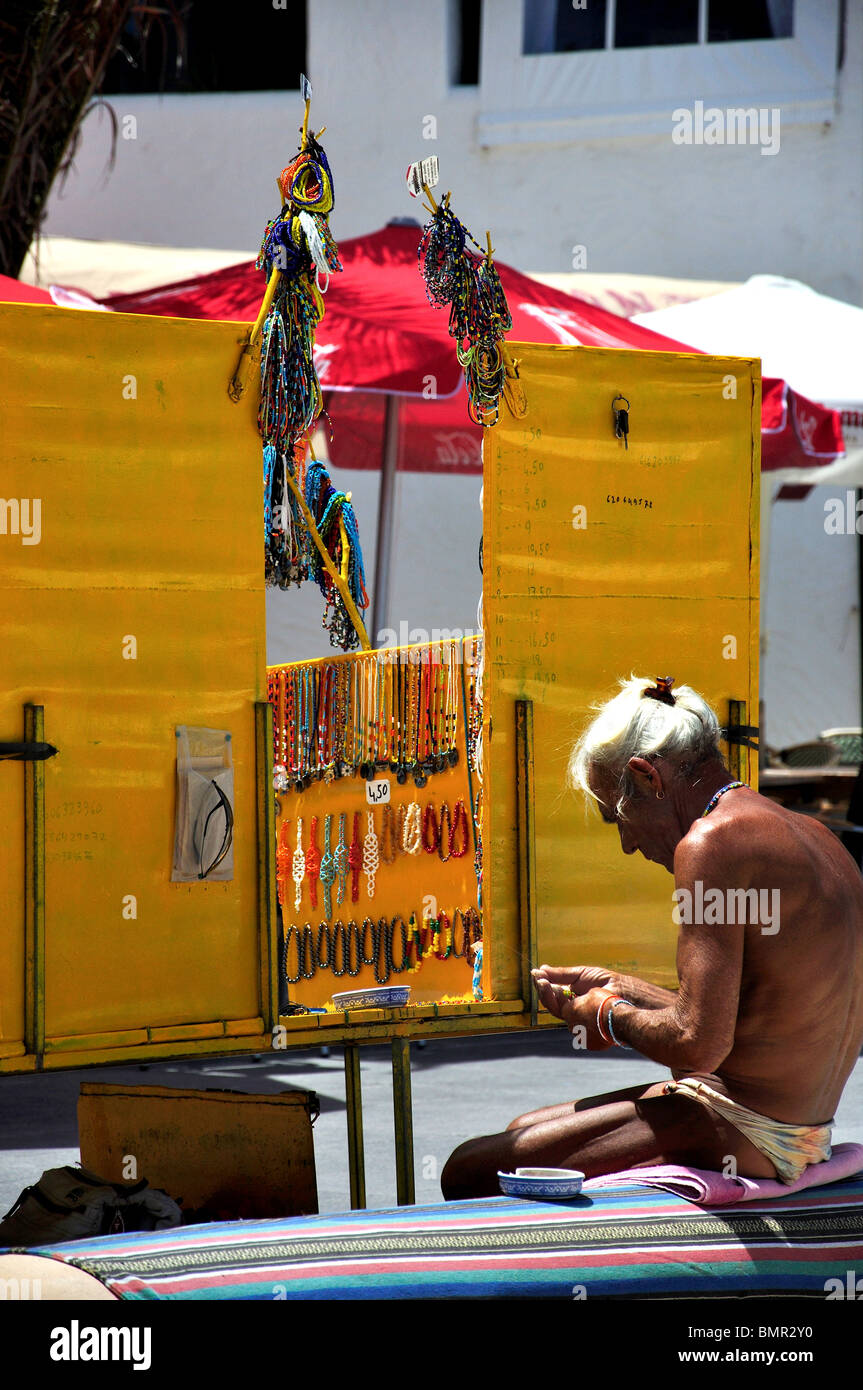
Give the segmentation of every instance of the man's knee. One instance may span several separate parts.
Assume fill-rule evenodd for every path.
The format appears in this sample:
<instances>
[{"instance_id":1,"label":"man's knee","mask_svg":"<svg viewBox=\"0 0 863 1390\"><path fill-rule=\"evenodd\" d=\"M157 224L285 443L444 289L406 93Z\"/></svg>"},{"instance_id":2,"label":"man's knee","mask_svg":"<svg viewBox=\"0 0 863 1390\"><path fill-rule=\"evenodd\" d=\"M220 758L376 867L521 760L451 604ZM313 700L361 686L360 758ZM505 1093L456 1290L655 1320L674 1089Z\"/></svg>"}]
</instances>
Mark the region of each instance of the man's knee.
<instances>
[{"instance_id":1,"label":"man's knee","mask_svg":"<svg viewBox=\"0 0 863 1390\"><path fill-rule=\"evenodd\" d=\"M466 1196L467 1176L465 1158L463 1151L468 1146L463 1144L452 1153L445 1164L441 1174L440 1184L443 1196L446 1201L457 1200Z\"/></svg>"}]
</instances>

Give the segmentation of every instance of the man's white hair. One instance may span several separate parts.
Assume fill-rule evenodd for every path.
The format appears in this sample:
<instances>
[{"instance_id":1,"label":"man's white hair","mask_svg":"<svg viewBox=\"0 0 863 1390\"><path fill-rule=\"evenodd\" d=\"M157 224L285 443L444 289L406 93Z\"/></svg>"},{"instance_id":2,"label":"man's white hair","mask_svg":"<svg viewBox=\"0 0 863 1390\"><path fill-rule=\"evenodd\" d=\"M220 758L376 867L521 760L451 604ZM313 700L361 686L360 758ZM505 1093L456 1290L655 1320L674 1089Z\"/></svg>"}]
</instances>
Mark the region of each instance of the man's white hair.
<instances>
[{"instance_id":1,"label":"man's white hair","mask_svg":"<svg viewBox=\"0 0 863 1390\"><path fill-rule=\"evenodd\" d=\"M569 785L598 801L589 783L591 769L604 768L618 779L618 794L615 810L619 814L635 790L627 770L628 761L634 757L649 759L661 757L692 767L711 757L721 757L719 746L721 729L715 712L695 690L685 685L673 690L674 705L644 696L644 691L656 686L655 680L633 677L620 681L620 692L605 703L594 706L595 716L573 747L569 760L567 778Z\"/></svg>"}]
</instances>

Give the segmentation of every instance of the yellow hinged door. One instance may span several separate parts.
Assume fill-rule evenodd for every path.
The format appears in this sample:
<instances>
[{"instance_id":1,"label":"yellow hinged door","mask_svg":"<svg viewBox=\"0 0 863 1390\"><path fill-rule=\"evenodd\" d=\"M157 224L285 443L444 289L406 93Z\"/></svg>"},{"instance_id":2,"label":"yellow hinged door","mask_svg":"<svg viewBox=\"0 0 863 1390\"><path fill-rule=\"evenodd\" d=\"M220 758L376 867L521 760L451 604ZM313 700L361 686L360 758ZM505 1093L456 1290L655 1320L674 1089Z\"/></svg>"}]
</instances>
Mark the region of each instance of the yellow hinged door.
<instances>
[{"instance_id":1,"label":"yellow hinged door","mask_svg":"<svg viewBox=\"0 0 863 1390\"><path fill-rule=\"evenodd\" d=\"M731 700L739 702L740 723L757 723L758 595L757 513L760 458L760 373L757 361L682 354L514 344L526 409L518 418L504 405L498 425L486 433L484 448L484 618L487 643L484 694L485 779L484 892L488 985L497 999L527 997L529 963L597 963L673 986L676 931L671 916L673 881L666 871L637 857L624 859L616 831L603 823L565 785L569 753L595 702L609 698L621 677L668 675L703 692L725 724ZM629 441L615 436L612 402L621 395L629 402ZM754 783L755 755L735 750L734 772ZM522 736L516 737L516 701L530 702L521 708ZM519 824L530 830L519 846Z\"/></svg>"},{"instance_id":2,"label":"yellow hinged door","mask_svg":"<svg viewBox=\"0 0 863 1390\"><path fill-rule=\"evenodd\" d=\"M35 812L44 832L43 877L34 887L26 846L37 842L25 825L28 771L22 763L0 762L0 873L5 889L0 931L0 1068L8 1070L238 1046L237 1038L260 1036L272 1014L268 893L258 868L267 740L256 726L256 704L266 700L260 450L252 398L238 410L225 391L244 332L240 326L2 304L0 311L0 366L4 422L4 526L0 535L0 638L3 654L0 742L22 738L26 705L40 712L45 739L59 751L39 766L45 804ZM171 882L178 725L230 731L234 778L233 879L222 882Z\"/></svg>"}]
</instances>

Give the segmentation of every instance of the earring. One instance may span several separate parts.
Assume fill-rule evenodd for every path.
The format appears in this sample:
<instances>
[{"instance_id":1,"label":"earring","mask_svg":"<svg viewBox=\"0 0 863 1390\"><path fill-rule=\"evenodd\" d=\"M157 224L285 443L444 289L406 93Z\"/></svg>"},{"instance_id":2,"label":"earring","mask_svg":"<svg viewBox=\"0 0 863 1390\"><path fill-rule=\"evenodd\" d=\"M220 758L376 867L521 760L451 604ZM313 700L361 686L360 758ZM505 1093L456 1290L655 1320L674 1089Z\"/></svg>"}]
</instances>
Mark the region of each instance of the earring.
<instances>
[{"instance_id":1,"label":"earring","mask_svg":"<svg viewBox=\"0 0 863 1390\"><path fill-rule=\"evenodd\" d=\"M664 799L665 795L664 790L656 793L656 800L660 800Z\"/></svg>"}]
</instances>

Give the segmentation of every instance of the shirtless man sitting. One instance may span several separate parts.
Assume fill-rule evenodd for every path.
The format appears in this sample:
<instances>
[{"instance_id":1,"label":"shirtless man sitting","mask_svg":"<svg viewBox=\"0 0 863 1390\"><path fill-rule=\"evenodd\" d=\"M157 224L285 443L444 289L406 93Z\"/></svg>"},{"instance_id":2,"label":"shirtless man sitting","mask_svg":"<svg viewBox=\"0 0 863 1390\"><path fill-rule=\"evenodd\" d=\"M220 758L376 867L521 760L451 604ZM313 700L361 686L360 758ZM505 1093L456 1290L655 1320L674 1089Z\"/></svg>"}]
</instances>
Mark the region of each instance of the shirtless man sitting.
<instances>
[{"instance_id":1,"label":"shirtless man sitting","mask_svg":"<svg viewBox=\"0 0 863 1390\"><path fill-rule=\"evenodd\" d=\"M674 874L679 989L672 991L600 967L540 968L532 973L540 1000L591 1052L623 1044L670 1069L672 1080L620 1090L519 1115L502 1134L472 1139L454 1151L441 1176L447 1200L499 1194L497 1172L530 1165L575 1168L592 1177L636 1166L675 1163L792 1183L808 1165L830 1157L830 1125L863 1041L863 883L859 869L837 838L815 820L783 808L730 778L719 751L720 730L715 714L692 688L632 679L603 707L572 750L568 782L592 798L606 823L617 826L624 854L637 852Z\"/></svg>"}]
</instances>

